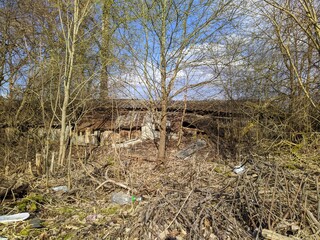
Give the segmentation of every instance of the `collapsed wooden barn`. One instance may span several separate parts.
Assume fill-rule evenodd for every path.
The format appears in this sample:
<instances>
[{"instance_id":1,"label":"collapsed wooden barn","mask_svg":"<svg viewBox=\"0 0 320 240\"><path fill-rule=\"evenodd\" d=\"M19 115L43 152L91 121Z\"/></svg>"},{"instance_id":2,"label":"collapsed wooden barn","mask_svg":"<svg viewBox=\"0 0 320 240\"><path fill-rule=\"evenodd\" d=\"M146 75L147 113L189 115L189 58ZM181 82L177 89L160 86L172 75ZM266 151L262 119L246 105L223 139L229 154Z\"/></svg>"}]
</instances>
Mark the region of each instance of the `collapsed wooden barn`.
<instances>
[{"instance_id":1,"label":"collapsed wooden barn","mask_svg":"<svg viewBox=\"0 0 320 240\"><path fill-rule=\"evenodd\" d=\"M112 104L107 103L98 107L91 107L75 127L75 134L73 138L74 144L81 145L91 144L96 145L121 144L125 142L132 142L139 139L143 141L149 139L156 140L159 136L159 129L160 109L156 103L152 103L142 100L114 100ZM190 101L186 102L180 101L175 101L171 103L168 109L168 121L167 125L168 135L168 139L176 139L182 135L196 135L198 134L207 135L213 142L216 137L224 137L228 135L226 128L230 128L230 123L241 125L245 125L248 120L243 109L244 104L236 105L230 101L216 101Z\"/></svg>"}]
</instances>

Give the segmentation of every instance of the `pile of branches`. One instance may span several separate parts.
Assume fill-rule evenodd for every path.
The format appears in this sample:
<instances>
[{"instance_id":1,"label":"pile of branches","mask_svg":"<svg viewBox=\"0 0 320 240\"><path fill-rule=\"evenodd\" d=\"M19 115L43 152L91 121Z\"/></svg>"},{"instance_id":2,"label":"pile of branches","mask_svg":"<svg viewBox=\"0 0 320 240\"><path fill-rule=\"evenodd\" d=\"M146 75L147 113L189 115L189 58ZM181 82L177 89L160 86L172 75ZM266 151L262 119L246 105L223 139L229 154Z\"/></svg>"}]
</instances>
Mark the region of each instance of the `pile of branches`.
<instances>
[{"instance_id":1,"label":"pile of branches","mask_svg":"<svg viewBox=\"0 0 320 240\"><path fill-rule=\"evenodd\" d=\"M174 161L166 164L165 171L154 172L152 176L157 176L161 184L152 192L148 191L150 195L144 202L134 218L129 219L109 236L122 239L135 239L254 239L319 239L320 224L317 220L319 216L319 193L317 176L304 171L295 172L280 166L275 162L267 162L258 158L245 165L245 172L237 175L232 172L232 168L222 170L216 165L211 162L194 159L187 163L183 161ZM139 191L143 191L145 186L142 182ZM145 182L150 182L145 175Z\"/></svg>"}]
</instances>

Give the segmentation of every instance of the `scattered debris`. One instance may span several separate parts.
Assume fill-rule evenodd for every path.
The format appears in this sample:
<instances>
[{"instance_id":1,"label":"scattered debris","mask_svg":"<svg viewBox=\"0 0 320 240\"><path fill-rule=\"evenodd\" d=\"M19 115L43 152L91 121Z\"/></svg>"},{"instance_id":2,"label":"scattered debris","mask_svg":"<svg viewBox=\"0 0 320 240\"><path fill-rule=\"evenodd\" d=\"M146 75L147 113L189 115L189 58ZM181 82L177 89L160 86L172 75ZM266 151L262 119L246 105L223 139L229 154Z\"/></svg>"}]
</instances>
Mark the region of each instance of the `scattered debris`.
<instances>
[{"instance_id":1,"label":"scattered debris","mask_svg":"<svg viewBox=\"0 0 320 240\"><path fill-rule=\"evenodd\" d=\"M142 200L141 197L137 197L126 194L122 192L117 192L112 195L111 200L114 204L115 203L122 205L134 203L136 201L140 201Z\"/></svg>"},{"instance_id":2,"label":"scattered debris","mask_svg":"<svg viewBox=\"0 0 320 240\"><path fill-rule=\"evenodd\" d=\"M22 197L27 194L27 193L29 189L29 183L24 182L23 177L19 177L21 178L10 180L12 181L4 181L4 186L1 186L0 191L0 199L7 199L19 197Z\"/></svg>"},{"instance_id":3,"label":"scattered debris","mask_svg":"<svg viewBox=\"0 0 320 240\"><path fill-rule=\"evenodd\" d=\"M234 173L239 174L243 173L245 171L245 167L242 163L242 165L235 166L233 170Z\"/></svg>"},{"instance_id":4,"label":"scattered debris","mask_svg":"<svg viewBox=\"0 0 320 240\"><path fill-rule=\"evenodd\" d=\"M92 215L88 215L86 218L86 222L88 223L92 223L98 221L98 220L103 218L103 215L99 214L90 214Z\"/></svg>"},{"instance_id":5,"label":"scattered debris","mask_svg":"<svg viewBox=\"0 0 320 240\"><path fill-rule=\"evenodd\" d=\"M13 222L22 221L28 218L29 218L30 214L27 212L23 212L25 213L21 213L10 215L6 215L0 216L0 223L8 223Z\"/></svg>"},{"instance_id":6,"label":"scattered debris","mask_svg":"<svg viewBox=\"0 0 320 240\"><path fill-rule=\"evenodd\" d=\"M215 151L208 147L196 153L186 161L177 161L174 143L168 146L168 161L156 166L156 147L151 139L122 152L117 150L118 156L111 147L98 147L86 164L77 156L83 156L84 148L79 148L72 159L71 172L72 185L80 190L73 193L57 195L53 190L46 192L41 202L31 195L47 188L43 178L32 178L30 186L38 186L26 197L28 201L23 212L31 212L30 207L37 206L34 212L39 219L45 219L45 228L33 229L30 221L20 222L17 228L14 224L8 225L0 224L1 235L11 239L19 238L36 239L60 238L65 239L184 239L231 239L263 240L262 234L269 234L268 229L274 231L272 237L280 235L280 240L292 239L319 239L318 205L319 201L319 163L308 161L303 170L286 167L288 158L259 155L255 156L255 160L246 165L240 177L234 177L233 167L240 164L232 157L223 160L215 155ZM58 186L65 181L66 168L62 168L60 173L49 179L49 186ZM4 200L2 214L17 210L17 205L12 205L12 201ZM132 195L143 196L144 201L138 204L132 204ZM117 203L115 197L121 190L126 199L124 203ZM127 159L131 160L128 164L123 162ZM317 167L310 169L312 163ZM189 142L182 142L187 146ZM250 158L243 155L243 159ZM34 227L38 227L36 220Z\"/></svg>"},{"instance_id":7,"label":"scattered debris","mask_svg":"<svg viewBox=\"0 0 320 240\"><path fill-rule=\"evenodd\" d=\"M196 142L189 145L184 149L180 151L176 154L176 158L177 157L181 159L185 159L193 154L206 146L206 141L202 140L203 139L198 139Z\"/></svg>"},{"instance_id":8,"label":"scattered debris","mask_svg":"<svg viewBox=\"0 0 320 240\"><path fill-rule=\"evenodd\" d=\"M125 142L116 144L112 144L112 147L117 148L124 148L128 147L133 146L139 143L142 143L142 139L131 139L133 140L129 140Z\"/></svg>"},{"instance_id":9,"label":"scattered debris","mask_svg":"<svg viewBox=\"0 0 320 240\"><path fill-rule=\"evenodd\" d=\"M53 187L51 189L56 192L60 191L64 192L68 192L68 187L64 185L63 186L59 186Z\"/></svg>"},{"instance_id":10,"label":"scattered debris","mask_svg":"<svg viewBox=\"0 0 320 240\"><path fill-rule=\"evenodd\" d=\"M32 229L33 228L41 228L43 227L42 223L44 222L40 219L38 218L34 218L30 220L29 223Z\"/></svg>"},{"instance_id":11,"label":"scattered debris","mask_svg":"<svg viewBox=\"0 0 320 240\"><path fill-rule=\"evenodd\" d=\"M267 229L263 229L262 231L262 235L265 239L270 240L292 240L297 238L292 238L285 236L284 236L273 231Z\"/></svg>"}]
</instances>

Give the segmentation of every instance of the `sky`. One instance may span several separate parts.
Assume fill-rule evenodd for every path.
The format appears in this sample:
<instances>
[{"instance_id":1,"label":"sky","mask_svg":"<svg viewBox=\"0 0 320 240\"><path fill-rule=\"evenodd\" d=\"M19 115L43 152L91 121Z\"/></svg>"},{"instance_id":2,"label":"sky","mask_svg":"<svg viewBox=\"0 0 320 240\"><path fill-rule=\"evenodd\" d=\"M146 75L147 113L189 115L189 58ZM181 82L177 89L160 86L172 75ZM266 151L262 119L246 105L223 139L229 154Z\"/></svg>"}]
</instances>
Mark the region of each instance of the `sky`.
<instances>
[{"instance_id":1,"label":"sky","mask_svg":"<svg viewBox=\"0 0 320 240\"><path fill-rule=\"evenodd\" d=\"M217 13L217 16L212 23L202 29L201 33L182 49L183 57L173 90L173 93L186 86L203 82L211 82L203 86L193 89L188 89L175 97L175 99L182 99L186 97L190 99L194 98L199 99L216 98L220 99L224 97L222 92L225 81L222 71L228 65L228 71L233 68L236 73L241 66L241 60L231 61L230 58L229 40L240 38L238 34L231 23L227 22L228 12L219 13L214 11L219 3L224 3L227 1L211 1L215 5L204 4L209 1L195 0L193 8L187 20L187 27L186 32L189 34L206 22L211 15ZM125 64L126 70L119 70L112 74L113 81L119 86L119 79L123 86L118 93L121 97L134 98L148 98L149 95L159 98L159 85L160 81L159 60L159 44L157 41L157 36L159 28L158 22L152 23L140 19L129 24L129 29L124 30L121 26L118 31L119 36L127 38L127 41L121 42L124 46L118 54L127 55L128 59ZM180 0L174 1L183 9L178 15L182 18L173 18L168 25L166 37L170 43L168 47L167 58L171 59L168 63L168 82L172 76L172 69L175 69L177 58L177 54L183 42L183 15L187 8L188 1ZM150 13L152 17L158 14L155 7ZM142 11L141 6L137 6L138 13ZM240 19L237 20L239 25Z\"/></svg>"},{"instance_id":2,"label":"sky","mask_svg":"<svg viewBox=\"0 0 320 240\"><path fill-rule=\"evenodd\" d=\"M211 44L206 43L193 46L192 49L186 49L187 54L182 69L178 72L175 83L173 93L188 85L205 82L209 82L202 86L193 89L189 88L184 91L180 94L174 97L174 100L181 100L187 97L187 99L222 99L226 97L223 92L225 81L224 83L222 73L228 65L228 72L231 69L238 71L243 68L242 60L231 60L227 54L226 45L220 44ZM130 98L148 98L150 87L150 85L155 86L154 91L159 88L160 80L160 70L148 61L145 65L141 64L139 67L135 66L115 78L115 80L121 79L122 82L127 83L121 94L121 97ZM146 82L145 74L152 77ZM170 74L168 78L172 77Z\"/></svg>"},{"instance_id":3,"label":"sky","mask_svg":"<svg viewBox=\"0 0 320 240\"><path fill-rule=\"evenodd\" d=\"M235 29L235 25L239 25L240 17L235 12L229 11L225 11L229 6L220 11L219 7L226 3L226 1L203 1L197 0L193 2L194 6L191 12L187 17L187 24L186 33L192 35L191 40L187 44L183 46L185 38L183 38L183 21L184 13L188 5L188 1L177 0L178 10L180 6L185 10L177 13L177 18L168 19L168 24L166 37L167 41L167 51L166 55L167 61L167 85L173 75L173 72L178 65L179 69L174 86L174 93L186 85L196 84L202 82L212 82L204 86L193 89L189 89L176 96L175 99L181 99L185 97L202 99L213 98L223 98L222 90L224 81L222 78L221 72L228 64L228 68L239 68L241 63L239 60L235 61L231 61L229 55L233 53L227 48L231 45L227 42L232 38L235 39L239 37ZM122 35L133 36L138 32L139 38L135 39L127 39L128 42L133 43L132 48L128 50L130 56L134 56L134 60L126 62L127 70L122 72L114 77L115 80L121 79L125 86L122 92L122 97L147 98L151 95L156 98L160 98L159 90L160 78L160 56L159 31L161 19L157 15L157 7L149 11L151 18L155 17L154 22L141 20L138 22L133 22L126 33L122 31ZM183 62L177 65L179 55L182 47ZM203 24L212 16L216 17L208 24ZM238 22L234 25L231 18ZM143 12L143 6L138 10ZM230 6L236 2L232 0ZM172 15L176 15L175 10ZM198 34L197 29L201 29Z\"/></svg>"}]
</instances>

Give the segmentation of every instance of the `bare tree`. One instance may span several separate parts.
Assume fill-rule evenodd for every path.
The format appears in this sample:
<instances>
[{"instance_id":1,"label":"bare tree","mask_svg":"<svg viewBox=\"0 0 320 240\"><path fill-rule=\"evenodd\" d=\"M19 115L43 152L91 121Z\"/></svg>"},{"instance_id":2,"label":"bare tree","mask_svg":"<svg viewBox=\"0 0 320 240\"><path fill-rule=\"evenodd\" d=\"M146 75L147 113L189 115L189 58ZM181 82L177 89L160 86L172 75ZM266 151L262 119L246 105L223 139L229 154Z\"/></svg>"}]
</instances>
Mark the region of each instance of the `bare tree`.
<instances>
[{"instance_id":1,"label":"bare tree","mask_svg":"<svg viewBox=\"0 0 320 240\"><path fill-rule=\"evenodd\" d=\"M314 76L319 74L320 50L320 40L319 5L319 1L306 0L286 1L274 1L264 0L268 5L263 9L264 14L269 20L273 27L277 38L277 43L285 62L286 67L290 73L291 79L290 84L294 96L295 93L293 85L297 82L299 88L306 97L313 107L317 108L312 95L312 86L315 82Z\"/></svg>"},{"instance_id":2,"label":"bare tree","mask_svg":"<svg viewBox=\"0 0 320 240\"><path fill-rule=\"evenodd\" d=\"M75 0L71 2L69 1L59 1L58 9L59 13L60 25L62 32L65 45L65 50L64 67L61 78L62 88L63 86L62 93L63 97L61 111L61 119L60 117L61 127L59 149L59 161L62 165L66 155L66 134L68 134L67 128L68 120L68 108L70 104L70 94L71 90L72 82L74 78L74 71L75 55L80 38L79 33L80 27L84 20L88 15L90 11L92 6L92 1L88 0L81 4L80 0Z\"/></svg>"},{"instance_id":3,"label":"bare tree","mask_svg":"<svg viewBox=\"0 0 320 240\"><path fill-rule=\"evenodd\" d=\"M105 99L108 98L109 92L109 66L112 61L112 37L114 29L113 30L112 23L112 12L113 8L114 0L107 0L102 2L102 8L101 31L101 37L100 58L101 63L100 84L100 95L101 99Z\"/></svg>"},{"instance_id":4,"label":"bare tree","mask_svg":"<svg viewBox=\"0 0 320 240\"><path fill-rule=\"evenodd\" d=\"M126 41L130 47L131 55L134 59L133 67L136 69L136 76L140 75L139 80L144 86L145 91L144 97L148 97L154 104L159 103L161 109L160 116L160 136L158 158L163 161L166 157L167 119L168 105L173 98L182 93L188 88L194 88L209 82L198 81L188 84L188 86L182 86L177 84L178 77L182 70L188 66L199 63L199 59L195 59L192 55L196 47L211 41L217 41L217 39L228 26L230 27L235 14L233 1L198 1L190 0L186 1L174 0L148 1L133 1L138 8L133 5L131 7L137 20L132 21L127 35L132 39ZM139 42L131 42L134 35Z\"/></svg>"}]
</instances>

